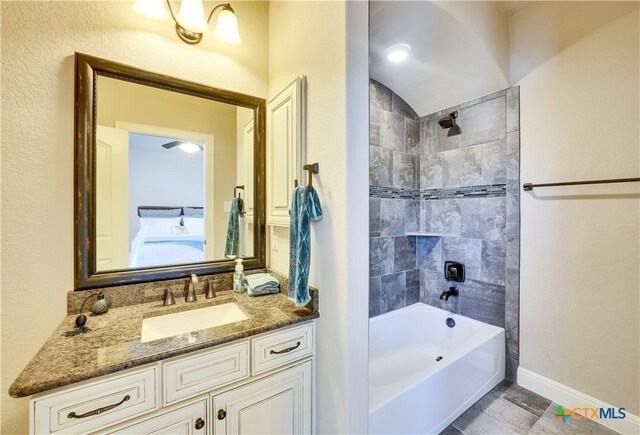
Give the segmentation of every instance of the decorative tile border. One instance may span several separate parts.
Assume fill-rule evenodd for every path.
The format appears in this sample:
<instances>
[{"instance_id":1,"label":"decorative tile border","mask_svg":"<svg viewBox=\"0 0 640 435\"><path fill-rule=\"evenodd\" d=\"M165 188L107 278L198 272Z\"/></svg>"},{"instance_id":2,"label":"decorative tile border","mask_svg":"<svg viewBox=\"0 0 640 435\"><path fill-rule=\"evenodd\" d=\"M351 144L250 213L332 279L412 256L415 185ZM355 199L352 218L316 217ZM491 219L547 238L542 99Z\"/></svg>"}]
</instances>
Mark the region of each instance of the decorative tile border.
<instances>
[{"instance_id":1,"label":"decorative tile border","mask_svg":"<svg viewBox=\"0 0 640 435\"><path fill-rule=\"evenodd\" d=\"M455 199L468 198L493 197L502 197L506 196L506 184L493 184L491 185L484 185L439 189L409 189L389 187L370 186L369 196L375 198L430 200Z\"/></svg>"}]
</instances>

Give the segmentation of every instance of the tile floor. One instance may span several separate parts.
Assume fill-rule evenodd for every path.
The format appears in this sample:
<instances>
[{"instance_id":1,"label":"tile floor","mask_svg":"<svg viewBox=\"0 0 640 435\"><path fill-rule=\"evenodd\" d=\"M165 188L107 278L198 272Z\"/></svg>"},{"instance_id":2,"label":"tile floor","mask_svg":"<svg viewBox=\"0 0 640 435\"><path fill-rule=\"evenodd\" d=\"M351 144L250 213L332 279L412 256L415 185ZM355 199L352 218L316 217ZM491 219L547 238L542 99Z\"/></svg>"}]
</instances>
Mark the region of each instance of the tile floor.
<instances>
[{"instance_id":1,"label":"tile floor","mask_svg":"<svg viewBox=\"0 0 640 435\"><path fill-rule=\"evenodd\" d=\"M504 381L477 402L443 431L440 435L502 435L506 434L529 435L548 435L557 434L561 435L578 434L613 435L617 433L592 420L585 419L579 420L571 418L565 423L554 416L557 404L547 399L508 381Z\"/></svg>"}]
</instances>

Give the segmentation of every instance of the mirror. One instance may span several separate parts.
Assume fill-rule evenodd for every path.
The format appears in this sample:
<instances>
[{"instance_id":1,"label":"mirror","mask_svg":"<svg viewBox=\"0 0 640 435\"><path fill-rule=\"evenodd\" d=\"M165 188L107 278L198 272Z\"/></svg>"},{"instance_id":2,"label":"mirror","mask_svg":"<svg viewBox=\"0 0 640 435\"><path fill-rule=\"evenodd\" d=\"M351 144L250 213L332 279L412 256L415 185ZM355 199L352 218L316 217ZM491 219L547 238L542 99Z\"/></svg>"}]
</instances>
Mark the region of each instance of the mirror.
<instances>
[{"instance_id":1,"label":"mirror","mask_svg":"<svg viewBox=\"0 0 640 435\"><path fill-rule=\"evenodd\" d=\"M259 98L191 83L76 53L76 289L182 277L194 273L208 274L233 271L233 260L238 254L245 259L245 268L265 267L265 186L265 100Z\"/></svg>"}]
</instances>

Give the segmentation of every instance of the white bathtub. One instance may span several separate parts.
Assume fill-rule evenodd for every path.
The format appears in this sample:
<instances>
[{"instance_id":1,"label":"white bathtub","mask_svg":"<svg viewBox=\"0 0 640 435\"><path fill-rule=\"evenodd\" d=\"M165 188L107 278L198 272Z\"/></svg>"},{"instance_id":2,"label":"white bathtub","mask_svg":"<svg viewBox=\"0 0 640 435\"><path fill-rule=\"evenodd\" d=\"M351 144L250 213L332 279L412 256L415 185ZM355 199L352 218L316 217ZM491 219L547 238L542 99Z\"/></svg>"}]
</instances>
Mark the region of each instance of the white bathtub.
<instances>
[{"instance_id":1,"label":"white bathtub","mask_svg":"<svg viewBox=\"0 0 640 435\"><path fill-rule=\"evenodd\" d=\"M370 319L369 382L369 432L389 434L409 433L436 434L441 431L479 399L505 378L505 333L503 329L420 303ZM446 325L446 318L453 318L455 325L452 329Z\"/></svg>"}]
</instances>

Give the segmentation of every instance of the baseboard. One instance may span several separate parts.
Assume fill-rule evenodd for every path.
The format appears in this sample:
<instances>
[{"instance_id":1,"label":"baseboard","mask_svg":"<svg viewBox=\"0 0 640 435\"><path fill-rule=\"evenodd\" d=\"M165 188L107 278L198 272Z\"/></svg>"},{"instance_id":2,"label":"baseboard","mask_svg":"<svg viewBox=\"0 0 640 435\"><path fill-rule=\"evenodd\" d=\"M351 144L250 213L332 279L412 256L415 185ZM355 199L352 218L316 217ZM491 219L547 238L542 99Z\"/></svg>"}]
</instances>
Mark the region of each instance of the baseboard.
<instances>
[{"instance_id":1,"label":"baseboard","mask_svg":"<svg viewBox=\"0 0 640 435\"><path fill-rule=\"evenodd\" d=\"M517 383L523 387L538 394L543 396L552 401L567 408L589 407L590 408L617 408L600 400L526 369L519 367L517 377ZM623 434L640 434L640 418L630 413L626 412L626 417L620 420L614 419L596 419L597 422L611 429Z\"/></svg>"}]
</instances>

